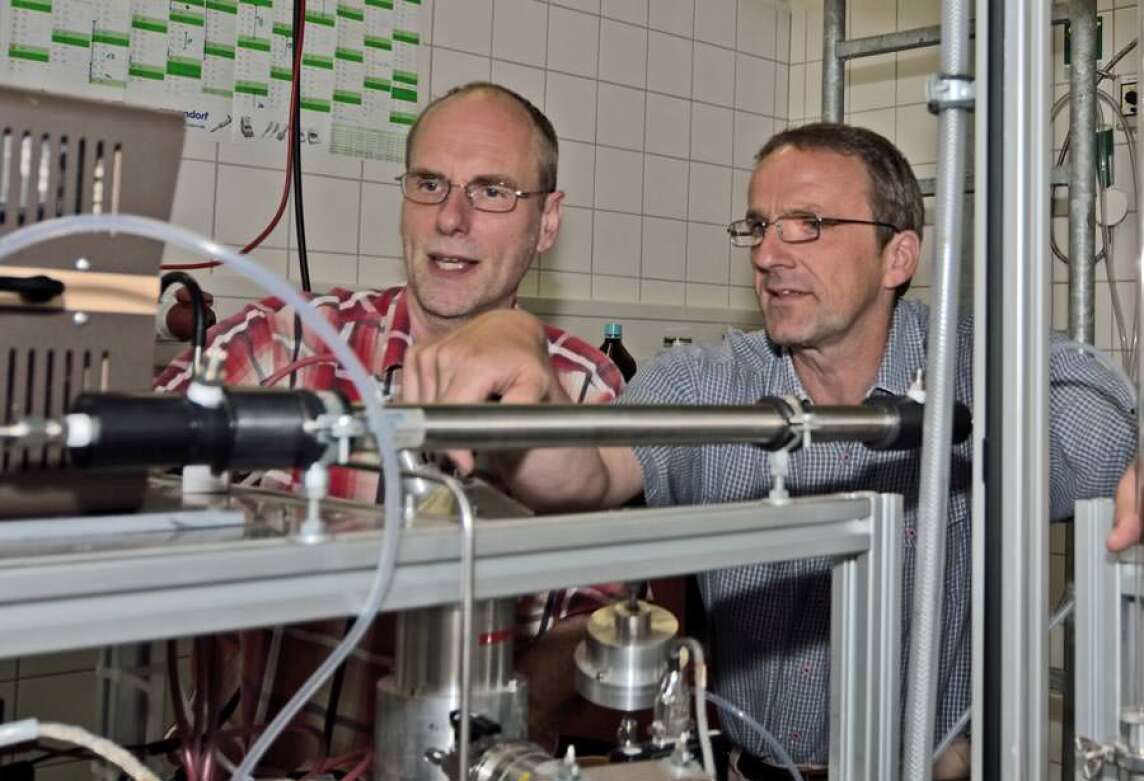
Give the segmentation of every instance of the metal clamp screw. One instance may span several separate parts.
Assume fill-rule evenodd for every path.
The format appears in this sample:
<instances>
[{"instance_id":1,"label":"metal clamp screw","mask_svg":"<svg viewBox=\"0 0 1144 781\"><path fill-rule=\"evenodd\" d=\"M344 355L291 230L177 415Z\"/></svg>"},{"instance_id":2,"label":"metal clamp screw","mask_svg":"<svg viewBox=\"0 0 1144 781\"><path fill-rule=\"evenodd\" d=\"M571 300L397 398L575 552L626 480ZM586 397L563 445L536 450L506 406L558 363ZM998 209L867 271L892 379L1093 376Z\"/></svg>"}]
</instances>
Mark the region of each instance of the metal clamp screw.
<instances>
[{"instance_id":1,"label":"metal clamp screw","mask_svg":"<svg viewBox=\"0 0 1144 781\"><path fill-rule=\"evenodd\" d=\"M85 325L88 321L89 317L86 313L81 311L78 311L73 314L73 323L77 326L81 326Z\"/></svg>"},{"instance_id":2,"label":"metal clamp screw","mask_svg":"<svg viewBox=\"0 0 1144 781\"><path fill-rule=\"evenodd\" d=\"M89 260L85 257L81 257L75 260L75 266L76 270L81 271L87 271L91 269L91 264Z\"/></svg>"},{"instance_id":3,"label":"metal clamp screw","mask_svg":"<svg viewBox=\"0 0 1144 781\"><path fill-rule=\"evenodd\" d=\"M941 111L948 108L967 109L971 110L975 107L976 93L973 76L933 74L927 83L926 91L928 108L930 113L937 114Z\"/></svg>"}]
</instances>

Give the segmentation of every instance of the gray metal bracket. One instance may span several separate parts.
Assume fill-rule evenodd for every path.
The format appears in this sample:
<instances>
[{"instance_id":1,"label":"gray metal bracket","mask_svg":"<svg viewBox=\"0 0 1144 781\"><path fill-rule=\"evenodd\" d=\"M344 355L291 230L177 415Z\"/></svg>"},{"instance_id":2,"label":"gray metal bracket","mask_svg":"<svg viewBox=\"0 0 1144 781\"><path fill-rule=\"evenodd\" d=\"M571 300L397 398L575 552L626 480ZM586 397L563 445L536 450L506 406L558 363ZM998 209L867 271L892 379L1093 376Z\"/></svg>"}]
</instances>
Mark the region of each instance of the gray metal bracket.
<instances>
[{"instance_id":1,"label":"gray metal bracket","mask_svg":"<svg viewBox=\"0 0 1144 781\"><path fill-rule=\"evenodd\" d=\"M973 76L957 75L933 74L927 82L926 91L928 111L935 115L946 109L960 109L973 110L976 102L976 90Z\"/></svg>"}]
</instances>

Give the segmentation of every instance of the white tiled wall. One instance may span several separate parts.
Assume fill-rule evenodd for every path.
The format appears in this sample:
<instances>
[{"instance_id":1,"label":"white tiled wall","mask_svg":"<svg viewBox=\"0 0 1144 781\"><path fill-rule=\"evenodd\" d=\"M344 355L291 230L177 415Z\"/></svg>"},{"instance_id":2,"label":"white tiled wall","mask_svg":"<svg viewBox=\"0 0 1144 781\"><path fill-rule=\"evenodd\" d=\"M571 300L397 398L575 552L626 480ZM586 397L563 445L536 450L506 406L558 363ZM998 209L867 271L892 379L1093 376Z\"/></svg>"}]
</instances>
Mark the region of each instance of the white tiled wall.
<instances>
[{"instance_id":1,"label":"white tiled wall","mask_svg":"<svg viewBox=\"0 0 1144 781\"><path fill-rule=\"evenodd\" d=\"M468 80L492 78L520 92L549 114L561 139L560 186L567 193L566 219L559 244L524 279L522 295L687 307L748 309L755 307L745 253L731 254L723 227L742 211L752 154L786 121L790 14L779 0L426 0L424 6L424 64L432 97ZM304 157L307 241L314 286L378 286L401 281L397 165L305 153ZM282 182L283 151L191 140L185 149L173 220L237 247L256 235L274 210ZM270 267L297 279L292 208L255 257ZM256 293L223 270L200 274L226 315Z\"/></svg>"}]
</instances>

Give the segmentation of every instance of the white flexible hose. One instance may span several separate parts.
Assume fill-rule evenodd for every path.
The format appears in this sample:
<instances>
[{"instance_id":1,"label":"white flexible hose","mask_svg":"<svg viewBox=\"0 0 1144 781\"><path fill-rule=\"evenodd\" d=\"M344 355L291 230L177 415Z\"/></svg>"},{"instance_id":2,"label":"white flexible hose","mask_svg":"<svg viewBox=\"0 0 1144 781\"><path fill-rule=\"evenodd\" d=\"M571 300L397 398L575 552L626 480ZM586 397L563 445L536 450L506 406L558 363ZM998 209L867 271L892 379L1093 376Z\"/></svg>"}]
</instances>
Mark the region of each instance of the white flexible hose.
<instances>
[{"instance_id":1,"label":"white flexible hose","mask_svg":"<svg viewBox=\"0 0 1144 781\"><path fill-rule=\"evenodd\" d=\"M693 673L695 700L696 722L702 756L704 772L710 778L715 779L715 765L707 718L706 705L706 687L707 672L704 653L702 646L694 637L683 637L678 642L687 647L692 657L691 662Z\"/></svg>"},{"instance_id":2,"label":"white flexible hose","mask_svg":"<svg viewBox=\"0 0 1144 781\"><path fill-rule=\"evenodd\" d=\"M756 720L739 707L712 692L707 692L707 699L726 713L734 716L759 736L770 748L776 761L788 771L796 781L804 781L798 767L779 741Z\"/></svg>"},{"instance_id":3,"label":"white flexible hose","mask_svg":"<svg viewBox=\"0 0 1144 781\"><path fill-rule=\"evenodd\" d=\"M78 726L49 722L40 722L36 719L32 718L0 724L0 748L6 747L43 738L47 738L87 749L97 756L116 766L135 781L160 781L155 773L145 766L130 752L109 740L97 736Z\"/></svg>"},{"instance_id":4,"label":"white flexible hose","mask_svg":"<svg viewBox=\"0 0 1144 781\"><path fill-rule=\"evenodd\" d=\"M383 413L382 396L374 379L333 327L317 313L292 285L255 262L231 249L186 229L149 218L130 215L78 215L49 220L26 227L0 238L0 259L44 241L79 234L110 232L139 236L169 243L219 260L289 305L328 347L341 363L360 396L369 430L376 441L382 468L385 516L382 546L371 588L355 622L342 641L312 676L306 681L261 734L243 760L232 778L238 781L246 781L265 752L298 712L352 651L365 633L383 603L394 573L400 528L401 490L393 424Z\"/></svg>"}]
</instances>

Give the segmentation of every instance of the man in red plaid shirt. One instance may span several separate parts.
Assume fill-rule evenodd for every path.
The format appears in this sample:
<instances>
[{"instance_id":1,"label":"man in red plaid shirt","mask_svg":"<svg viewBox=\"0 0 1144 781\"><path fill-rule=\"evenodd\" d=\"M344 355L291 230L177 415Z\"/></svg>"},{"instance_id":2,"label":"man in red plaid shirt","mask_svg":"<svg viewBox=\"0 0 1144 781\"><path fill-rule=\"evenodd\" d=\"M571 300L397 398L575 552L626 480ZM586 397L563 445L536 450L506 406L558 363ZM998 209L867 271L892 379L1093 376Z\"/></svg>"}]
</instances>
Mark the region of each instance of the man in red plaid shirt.
<instances>
[{"instance_id":1,"label":"man in red plaid shirt","mask_svg":"<svg viewBox=\"0 0 1144 781\"><path fill-rule=\"evenodd\" d=\"M564 193L556 189L557 141L553 126L541 112L513 91L487 83L473 83L457 89L430 104L410 131L406 148L407 171L400 179L403 195L401 228L408 286L359 292L337 289L312 297L312 305L334 326L390 396L399 392L404 354L410 344L438 340L482 312L514 306L519 281L537 257L552 247L559 231ZM224 380L230 384L332 389L356 400L357 392L324 346L280 300L270 298L251 305L210 330L207 356L219 355ZM375 683L388 672L392 633L379 621L348 661L339 702L331 704L330 687L316 695L304 713L307 723L333 739L332 744L294 732L278 743L271 762L285 773L321 755L372 745ZM345 627L342 622L317 622L306 625L247 633L243 640L241 720L246 724L266 723L339 640ZM556 328L547 327L549 355L568 396L588 404L614 399L624 383L617 368L593 346ZM374 502L377 490L376 473L336 468L331 472L331 493L338 497ZM179 393L190 381L189 354L173 362L156 380L156 389ZM273 472L262 479L288 487L295 476ZM555 612L567 612L571 601L565 593Z\"/></svg>"}]
</instances>

